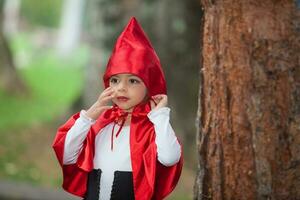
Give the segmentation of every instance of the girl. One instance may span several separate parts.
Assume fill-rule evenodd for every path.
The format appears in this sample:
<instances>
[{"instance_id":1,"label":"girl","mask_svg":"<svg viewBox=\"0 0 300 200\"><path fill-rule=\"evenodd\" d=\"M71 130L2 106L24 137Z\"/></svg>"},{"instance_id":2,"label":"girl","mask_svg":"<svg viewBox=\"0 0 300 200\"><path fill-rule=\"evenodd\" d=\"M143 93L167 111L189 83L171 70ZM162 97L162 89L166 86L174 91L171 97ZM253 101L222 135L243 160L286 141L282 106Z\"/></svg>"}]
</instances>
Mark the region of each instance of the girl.
<instances>
[{"instance_id":1,"label":"girl","mask_svg":"<svg viewBox=\"0 0 300 200\"><path fill-rule=\"evenodd\" d=\"M97 101L87 111L83 110L73 116L62 126L58 130L53 147L63 171L63 188L67 191L88 200L130 200L134 199L138 200L163 199L173 190L179 179L182 167L182 152L181 147L169 122L169 116L170 110L167 106L166 84L159 60L153 48L136 19L132 18L118 39L108 63L106 71L103 77L104 84L106 89L101 93ZM113 101L113 106L106 106L109 101Z\"/></svg>"}]
</instances>

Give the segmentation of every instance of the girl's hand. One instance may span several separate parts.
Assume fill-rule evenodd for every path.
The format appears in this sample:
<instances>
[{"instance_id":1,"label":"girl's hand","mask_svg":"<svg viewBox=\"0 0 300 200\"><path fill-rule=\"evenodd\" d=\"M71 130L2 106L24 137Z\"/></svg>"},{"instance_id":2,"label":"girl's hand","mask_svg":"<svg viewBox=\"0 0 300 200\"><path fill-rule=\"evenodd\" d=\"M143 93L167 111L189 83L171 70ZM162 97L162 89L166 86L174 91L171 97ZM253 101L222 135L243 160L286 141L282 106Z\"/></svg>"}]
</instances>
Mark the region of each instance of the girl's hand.
<instances>
[{"instance_id":1,"label":"girl's hand","mask_svg":"<svg viewBox=\"0 0 300 200\"><path fill-rule=\"evenodd\" d=\"M167 95L163 94L157 94L159 95L152 96L152 99L154 100L150 100L151 108L151 110L155 109L156 110L163 107L166 107L168 103L168 99Z\"/></svg>"},{"instance_id":2,"label":"girl's hand","mask_svg":"<svg viewBox=\"0 0 300 200\"><path fill-rule=\"evenodd\" d=\"M99 119L98 118L101 114L104 111L111 108L113 106L107 106L107 104L111 99L115 97L115 93L113 89L110 87L108 87L100 94L96 102L87 110L86 115L91 118L95 120Z\"/></svg>"}]
</instances>

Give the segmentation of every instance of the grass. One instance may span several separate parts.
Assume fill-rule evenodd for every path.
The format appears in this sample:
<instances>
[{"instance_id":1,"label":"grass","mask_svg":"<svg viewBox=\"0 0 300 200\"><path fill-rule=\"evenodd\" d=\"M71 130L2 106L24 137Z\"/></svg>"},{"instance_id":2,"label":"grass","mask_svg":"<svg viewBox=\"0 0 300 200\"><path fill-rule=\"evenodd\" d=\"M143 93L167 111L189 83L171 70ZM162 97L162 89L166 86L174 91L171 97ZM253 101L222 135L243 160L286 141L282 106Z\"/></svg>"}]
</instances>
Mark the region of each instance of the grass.
<instances>
[{"instance_id":1,"label":"grass","mask_svg":"<svg viewBox=\"0 0 300 200\"><path fill-rule=\"evenodd\" d=\"M87 53L86 49L82 48L75 52L72 60L63 60L58 58L53 51L49 50L40 51L30 43L29 38L23 35L16 38L12 43L12 47L15 55L24 55L26 51L24 47L28 48L28 52L26 56L29 57L22 68L18 68L18 72L28 88L30 94L23 96L12 96L0 90L0 134L1 138L0 143L0 178L26 181L35 184L58 185L60 178L57 171L50 169L55 163L51 148L52 135L56 132L45 125L55 119L64 112L81 93L83 85L83 68L86 64L87 58Z\"/></svg>"},{"instance_id":2,"label":"grass","mask_svg":"<svg viewBox=\"0 0 300 200\"><path fill-rule=\"evenodd\" d=\"M40 176L39 169L34 161L38 155L32 158L30 152L35 150L39 151L39 149L30 150L32 145L36 145L35 142L39 142L39 145L45 145L46 141L37 140L37 137L45 137L28 130L36 124L43 124L51 121L63 112L66 107L68 107L81 92L82 86L82 69L78 68L68 68L61 66L52 59L41 59L34 62L30 67L20 70L20 73L25 81L30 91L30 95L25 97L9 96L0 90L0 113L2 113L0 120L0 177L18 180L28 181L39 184L45 177ZM48 134L46 131L41 134ZM47 162L47 158L42 162ZM47 148L50 149L49 143Z\"/></svg>"},{"instance_id":3,"label":"grass","mask_svg":"<svg viewBox=\"0 0 300 200\"><path fill-rule=\"evenodd\" d=\"M61 68L57 66L53 67L46 66L38 67L40 62L36 62L36 66L21 70L22 77L26 80L27 86L29 87L30 97L22 97L10 96L0 91L0 113L3 113L0 122L0 134L9 127L24 126L36 122L44 122L52 119L59 114L61 109L72 102L80 93L81 89L82 79L80 69L76 68Z\"/></svg>"},{"instance_id":4,"label":"grass","mask_svg":"<svg viewBox=\"0 0 300 200\"><path fill-rule=\"evenodd\" d=\"M29 95L21 97L9 95L0 90L0 113L2 113L0 120L0 135L4 134L6 129L12 127L22 127L37 122L45 122L54 119L59 113L60 115L62 109L71 103L74 99L80 95L82 89L83 79L82 74L83 70L81 66L75 65L74 62L66 62L61 61L51 53L39 56L27 66L19 70L19 73L25 82L29 89ZM75 62L81 64L80 62Z\"/></svg>"}]
</instances>

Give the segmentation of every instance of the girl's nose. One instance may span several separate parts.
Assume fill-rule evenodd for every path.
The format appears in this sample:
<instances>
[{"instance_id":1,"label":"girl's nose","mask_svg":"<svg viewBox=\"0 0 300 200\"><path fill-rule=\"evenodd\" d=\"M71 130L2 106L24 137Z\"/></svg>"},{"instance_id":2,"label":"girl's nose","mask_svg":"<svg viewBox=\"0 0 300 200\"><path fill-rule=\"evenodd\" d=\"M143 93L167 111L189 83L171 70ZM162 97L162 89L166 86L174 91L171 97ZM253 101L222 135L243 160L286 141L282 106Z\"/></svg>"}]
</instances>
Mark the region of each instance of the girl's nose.
<instances>
[{"instance_id":1,"label":"girl's nose","mask_svg":"<svg viewBox=\"0 0 300 200\"><path fill-rule=\"evenodd\" d=\"M118 84L117 89L119 91L125 91L126 89L126 83L125 83L122 81Z\"/></svg>"}]
</instances>

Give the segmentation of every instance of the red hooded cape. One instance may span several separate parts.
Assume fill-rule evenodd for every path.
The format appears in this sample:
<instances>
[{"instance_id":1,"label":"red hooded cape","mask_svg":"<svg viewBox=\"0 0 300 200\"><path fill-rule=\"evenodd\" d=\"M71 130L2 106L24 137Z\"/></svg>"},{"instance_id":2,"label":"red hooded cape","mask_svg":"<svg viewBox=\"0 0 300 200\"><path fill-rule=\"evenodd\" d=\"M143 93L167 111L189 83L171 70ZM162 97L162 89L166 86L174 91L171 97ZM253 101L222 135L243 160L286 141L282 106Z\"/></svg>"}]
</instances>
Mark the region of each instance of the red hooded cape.
<instances>
[{"instance_id":1,"label":"red hooded cape","mask_svg":"<svg viewBox=\"0 0 300 200\"><path fill-rule=\"evenodd\" d=\"M183 161L182 156L179 162L173 166L167 167L158 162L155 140L155 133L153 125L148 119L147 114L152 110L149 101L145 103L141 103L133 109L130 127L130 148L133 178L135 200L160 200L167 196L175 187L179 179L181 173ZM147 87L150 96L166 93L165 79L157 56L149 41L135 18L132 18L127 26L118 39L111 57L108 63L107 69L103 78L105 87L108 87L108 80L111 75L122 73L131 73L140 77L144 82ZM94 125L90 129L76 164L64 165L63 160L64 145L66 134L79 117L79 112L74 115L63 125L59 128L53 144L55 152L63 171L63 188L67 191L80 197L84 197L87 189L87 180L88 174L93 168L93 161L95 149L95 138L101 129L118 118L121 112L119 108L115 106L111 109L107 110L99 117Z\"/></svg>"}]
</instances>

